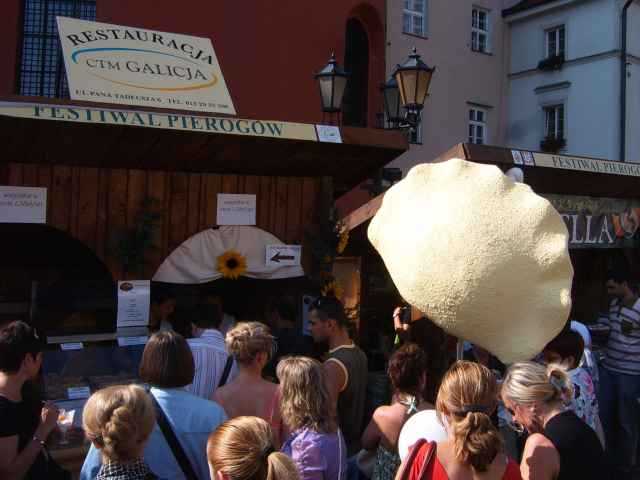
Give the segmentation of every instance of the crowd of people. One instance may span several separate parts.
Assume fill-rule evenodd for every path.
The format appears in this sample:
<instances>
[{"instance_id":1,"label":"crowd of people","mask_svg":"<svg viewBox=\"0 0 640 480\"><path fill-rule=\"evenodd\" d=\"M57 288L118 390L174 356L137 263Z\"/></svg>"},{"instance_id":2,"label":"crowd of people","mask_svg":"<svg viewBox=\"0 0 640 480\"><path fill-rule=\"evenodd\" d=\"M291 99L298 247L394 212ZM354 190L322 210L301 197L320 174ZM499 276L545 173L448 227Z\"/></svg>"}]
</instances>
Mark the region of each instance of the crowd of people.
<instances>
[{"instance_id":1,"label":"crowd of people","mask_svg":"<svg viewBox=\"0 0 640 480\"><path fill-rule=\"evenodd\" d=\"M323 362L293 351L284 357L276 357L278 337L262 322L241 322L222 332L223 315L213 302L204 304L192 321L190 339L173 330L166 318L175 305L155 308L156 332L149 338L140 361L139 378L148 388L135 385L112 386L93 393L83 408L82 425L90 447L81 471L81 479L117 480L162 479L271 480L287 479L318 480L423 480L514 479L543 480L629 478L637 450L640 365L640 301L625 271L611 273L607 288L614 297L609 314L601 320L611 329L605 359L598 371L587 332L571 324L547 345L538 358L505 367L483 349L473 345L467 360L454 361L438 382L434 404L429 402L429 349L407 334L412 327L394 319L403 339L388 360L387 371L392 390L391 403L377 407L370 419L364 419L368 358L350 337L349 321L341 303L333 297L321 297L309 307L310 329L314 341L329 346ZM31 326L17 320L0 329L0 478L62 479L71 477L47 455L47 439L55 430L59 412L53 404L40 402L35 382L42 364L42 343ZM403 459L398 445L409 420L433 409L443 433L437 438L429 438L434 425L423 425L424 439L415 439ZM508 425L520 436L517 447L510 448L503 426ZM273 368L274 377L265 373Z\"/></svg>"}]
</instances>

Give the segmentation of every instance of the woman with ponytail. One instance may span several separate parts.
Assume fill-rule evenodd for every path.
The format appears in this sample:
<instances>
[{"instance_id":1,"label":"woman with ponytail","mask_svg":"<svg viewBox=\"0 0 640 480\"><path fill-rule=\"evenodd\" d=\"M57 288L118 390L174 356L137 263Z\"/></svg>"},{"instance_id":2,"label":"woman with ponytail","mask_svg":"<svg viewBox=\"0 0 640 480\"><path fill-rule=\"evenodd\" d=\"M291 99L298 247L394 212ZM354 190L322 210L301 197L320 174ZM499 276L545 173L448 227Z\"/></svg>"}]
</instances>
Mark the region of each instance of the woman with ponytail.
<instances>
[{"instance_id":1,"label":"woman with ponytail","mask_svg":"<svg viewBox=\"0 0 640 480\"><path fill-rule=\"evenodd\" d=\"M151 471L143 459L143 450L155 424L154 407L147 393L138 385L108 387L97 392L90 397L83 411L83 425L87 437L102 454L102 463L95 479L100 480L145 480L158 478Z\"/></svg>"},{"instance_id":2,"label":"woman with ponytail","mask_svg":"<svg viewBox=\"0 0 640 480\"><path fill-rule=\"evenodd\" d=\"M525 445L520 470L524 480L570 480L574 479L587 480L605 479L609 478L604 466L604 456L601 444L595 432L571 411L564 406L569 403L573 395L573 385L566 371L555 365L544 366L533 362L520 362L509 367L501 388L501 396L505 406L509 411L517 428L521 431L526 429L530 434Z\"/></svg>"},{"instance_id":3,"label":"woman with ponytail","mask_svg":"<svg viewBox=\"0 0 640 480\"><path fill-rule=\"evenodd\" d=\"M207 455L212 480L299 480L299 475L296 466L290 458L275 449L273 433L268 423L261 418L244 416L235 418L224 423L210 435L207 445Z\"/></svg>"},{"instance_id":4,"label":"woman with ponytail","mask_svg":"<svg viewBox=\"0 0 640 480\"><path fill-rule=\"evenodd\" d=\"M502 437L490 418L497 406L498 388L495 377L491 371L483 365L466 361L458 361L445 374L437 396L436 413L448 432L448 438L445 442L433 443L425 442L414 445L405 459L396 478L400 480L520 480L521 476L517 464L504 453Z\"/></svg>"}]
</instances>

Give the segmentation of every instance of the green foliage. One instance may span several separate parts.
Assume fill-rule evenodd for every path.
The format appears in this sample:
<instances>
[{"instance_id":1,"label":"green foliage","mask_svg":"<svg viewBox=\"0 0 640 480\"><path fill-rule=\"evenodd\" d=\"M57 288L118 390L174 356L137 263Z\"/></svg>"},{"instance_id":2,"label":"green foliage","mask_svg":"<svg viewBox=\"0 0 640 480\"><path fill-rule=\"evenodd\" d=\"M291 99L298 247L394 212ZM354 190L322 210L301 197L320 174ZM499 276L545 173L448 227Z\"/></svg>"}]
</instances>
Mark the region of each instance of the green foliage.
<instances>
[{"instance_id":1,"label":"green foliage","mask_svg":"<svg viewBox=\"0 0 640 480\"><path fill-rule=\"evenodd\" d=\"M158 226L158 222L161 216L156 207L158 201L147 196L142 203L140 209L136 215L134 223L129 227L120 231L116 236L114 250L114 254L121 264L124 272L138 274L142 274L145 263L145 255L147 251L157 248L153 241L154 234Z\"/></svg>"}]
</instances>

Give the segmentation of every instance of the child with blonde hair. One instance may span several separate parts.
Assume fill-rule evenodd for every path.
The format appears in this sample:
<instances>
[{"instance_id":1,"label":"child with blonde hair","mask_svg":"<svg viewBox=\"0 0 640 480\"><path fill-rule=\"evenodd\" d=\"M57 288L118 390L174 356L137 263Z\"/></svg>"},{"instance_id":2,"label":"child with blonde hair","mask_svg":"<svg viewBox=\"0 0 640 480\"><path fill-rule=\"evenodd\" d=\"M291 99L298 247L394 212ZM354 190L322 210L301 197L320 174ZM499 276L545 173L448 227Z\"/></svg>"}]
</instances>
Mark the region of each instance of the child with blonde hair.
<instances>
[{"instance_id":1,"label":"child with blonde hair","mask_svg":"<svg viewBox=\"0 0 640 480\"><path fill-rule=\"evenodd\" d=\"M87 437L101 453L104 459L95 480L145 480L158 478L151 471L143 459L143 450L155 424L155 411L151 400L148 395L141 387L134 385L108 387L93 394L89 399L83 411L83 425Z\"/></svg>"}]
</instances>

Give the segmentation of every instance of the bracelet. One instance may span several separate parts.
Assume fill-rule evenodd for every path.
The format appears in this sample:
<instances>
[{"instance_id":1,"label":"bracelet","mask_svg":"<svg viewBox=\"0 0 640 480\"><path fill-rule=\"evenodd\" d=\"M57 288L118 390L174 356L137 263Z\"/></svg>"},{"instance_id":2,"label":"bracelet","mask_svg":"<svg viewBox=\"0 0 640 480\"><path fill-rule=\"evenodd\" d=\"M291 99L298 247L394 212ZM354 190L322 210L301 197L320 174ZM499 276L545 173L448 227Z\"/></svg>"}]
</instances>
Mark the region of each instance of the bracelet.
<instances>
[{"instance_id":1,"label":"bracelet","mask_svg":"<svg viewBox=\"0 0 640 480\"><path fill-rule=\"evenodd\" d=\"M33 441L35 441L39 443L41 447L44 447L45 445L45 441L44 441L38 437L38 436L34 434L32 440Z\"/></svg>"}]
</instances>

